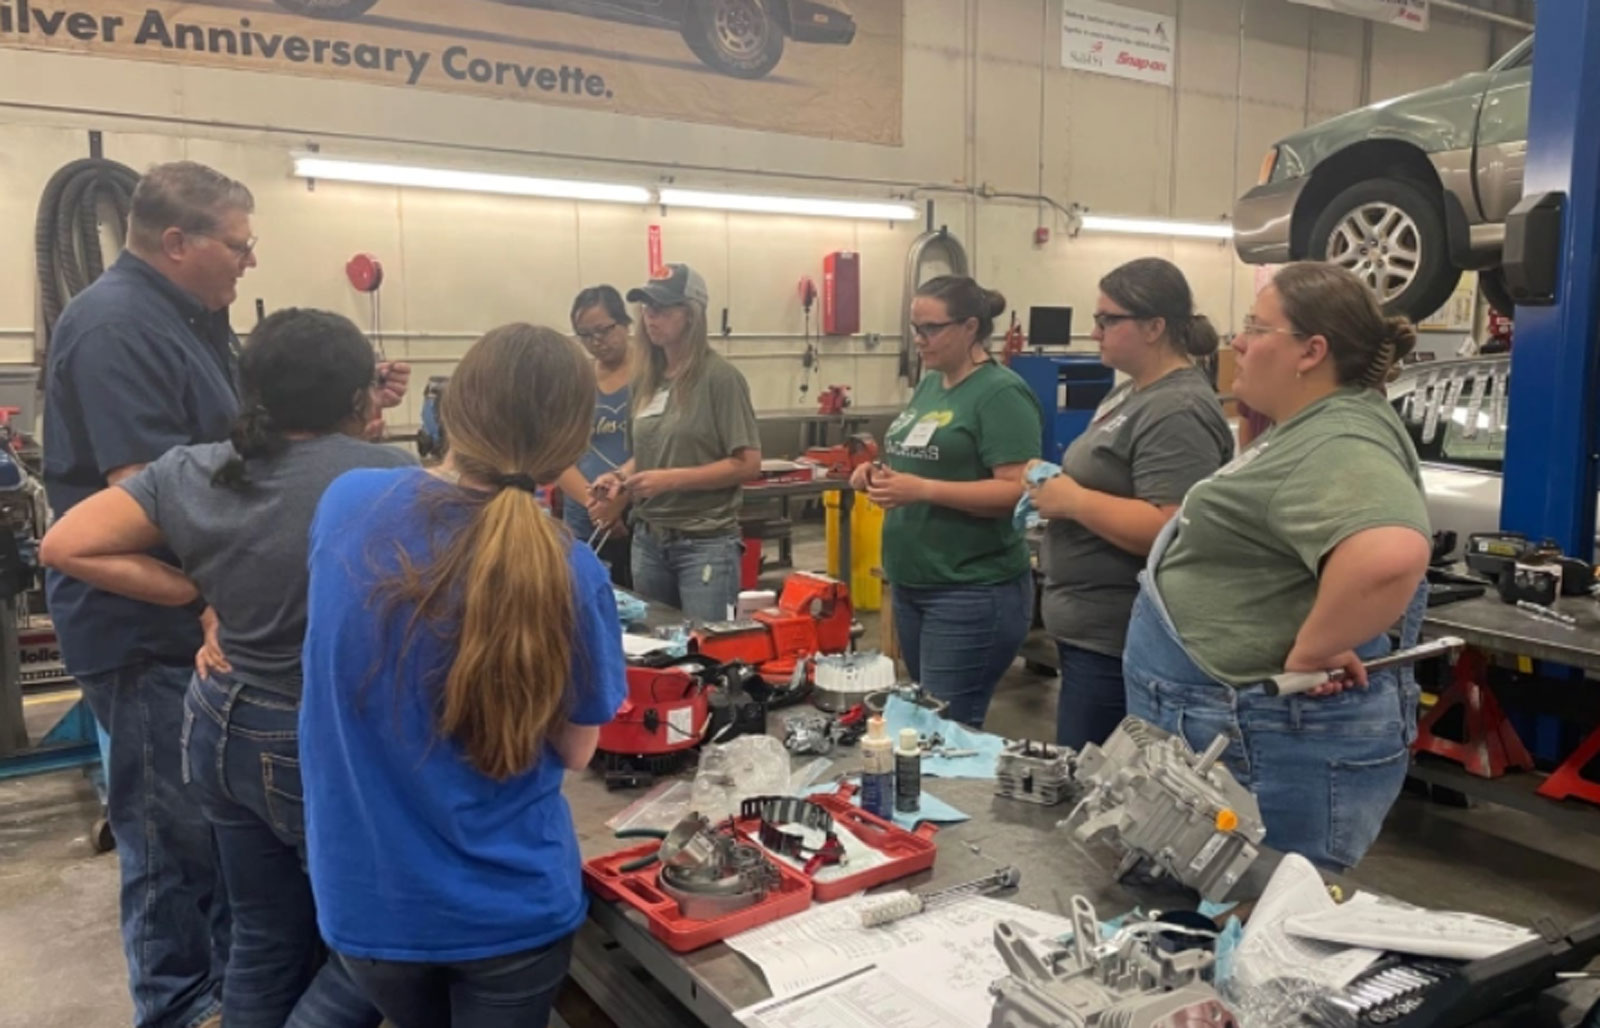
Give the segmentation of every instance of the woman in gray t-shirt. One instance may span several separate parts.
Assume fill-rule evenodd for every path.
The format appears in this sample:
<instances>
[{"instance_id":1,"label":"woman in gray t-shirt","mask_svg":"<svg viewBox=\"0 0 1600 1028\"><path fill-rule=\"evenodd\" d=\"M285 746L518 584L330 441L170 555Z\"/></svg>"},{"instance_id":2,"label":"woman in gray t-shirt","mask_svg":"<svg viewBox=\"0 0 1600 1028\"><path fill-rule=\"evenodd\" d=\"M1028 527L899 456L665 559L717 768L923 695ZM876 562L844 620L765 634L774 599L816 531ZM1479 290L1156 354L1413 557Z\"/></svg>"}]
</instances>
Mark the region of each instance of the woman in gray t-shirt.
<instances>
[{"instance_id":1,"label":"woman in gray t-shirt","mask_svg":"<svg viewBox=\"0 0 1600 1028\"><path fill-rule=\"evenodd\" d=\"M1126 714L1121 656L1141 568L1159 531L1176 512L1187 490L1231 459L1234 443L1213 387L1192 360L1215 352L1219 336L1205 317L1194 313L1191 289L1179 268L1164 260L1146 257L1123 265L1102 278L1093 321L1103 363L1130 378L1105 398L1088 428L1065 450L1061 474L1030 490L1039 513L1049 521L1042 561L1046 576L1042 608L1045 626L1057 640L1061 670L1057 741L1074 748L1103 741Z\"/></svg>"},{"instance_id":2,"label":"woman in gray t-shirt","mask_svg":"<svg viewBox=\"0 0 1600 1028\"><path fill-rule=\"evenodd\" d=\"M322 963L310 884L303 868L304 831L298 745L301 651L306 631L309 529L322 493L333 480L353 469L415 465L415 458L399 449L363 441L377 386L374 348L353 322L330 312L290 309L273 314L254 329L240 356L241 413L228 442L176 447L132 476L76 505L48 532L41 549L45 563L94 586L151 603L175 607L208 605L216 613L186 696L182 738L163 741L181 747L189 793L213 826L234 934L223 983L223 1020L227 1023L284 1023ZM349 982L331 983L344 973L337 962L326 964L330 984L317 990L336 1019L355 1024L378 1016Z\"/></svg>"}]
</instances>

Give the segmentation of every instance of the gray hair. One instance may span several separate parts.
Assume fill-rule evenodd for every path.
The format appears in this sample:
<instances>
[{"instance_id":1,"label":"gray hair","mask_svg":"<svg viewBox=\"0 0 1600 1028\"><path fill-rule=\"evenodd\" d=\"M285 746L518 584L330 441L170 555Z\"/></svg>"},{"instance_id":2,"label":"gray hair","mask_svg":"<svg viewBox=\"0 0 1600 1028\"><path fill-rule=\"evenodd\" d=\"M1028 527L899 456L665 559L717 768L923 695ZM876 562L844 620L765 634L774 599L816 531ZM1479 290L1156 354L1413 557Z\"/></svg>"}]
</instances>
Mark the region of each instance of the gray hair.
<instances>
[{"instance_id":1,"label":"gray hair","mask_svg":"<svg viewBox=\"0 0 1600 1028\"><path fill-rule=\"evenodd\" d=\"M192 234L203 234L215 231L226 212L238 210L248 214L254 212L254 198L247 187L211 168L193 161L180 161L154 166L141 177L133 193L129 226L129 241L140 250L155 251L160 249L162 234L171 227Z\"/></svg>"}]
</instances>

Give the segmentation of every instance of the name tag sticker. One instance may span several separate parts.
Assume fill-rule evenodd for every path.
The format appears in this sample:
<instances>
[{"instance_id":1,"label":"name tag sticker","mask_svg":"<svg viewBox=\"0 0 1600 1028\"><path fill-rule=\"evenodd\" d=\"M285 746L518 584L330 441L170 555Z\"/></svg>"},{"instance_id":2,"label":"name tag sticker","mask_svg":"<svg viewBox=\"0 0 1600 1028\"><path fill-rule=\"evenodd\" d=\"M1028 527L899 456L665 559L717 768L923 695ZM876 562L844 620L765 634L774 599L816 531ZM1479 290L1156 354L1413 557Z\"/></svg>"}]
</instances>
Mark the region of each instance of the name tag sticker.
<instances>
[{"instance_id":1,"label":"name tag sticker","mask_svg":"<svg viewBox=\"0 0 1600 1028\"><path fill-rule=\"evenodd\" d=\"M940 423L936 416L929 416L918 422L903 440L902 445L906 447L923 447L928 445L936 431L940 427Z\"/></svg>"},{"instance_id":2,"label":"name tag sticker","mask_svg":"<svg viewBox=\"0 0 1600 1028\"><path fill-rule=\"evenodd\" d=\"M1129 397L1131 391L1125 390L1105 400L1096 410L1091 421L1096 423L1102 420L1109 414L1123 405Z\"/></svg>"},{"instance_id":3,"label":"name tag sticker","mask_svg":"<svg viewBox=\"0 0 1600 1028\"><path fill-rule=\"evenodd\" d=\"M637 417L641 418L661 416L665 411L670 392L670 390L658 390L647 405L638 413Z\"/></svg>"}]
</instances>

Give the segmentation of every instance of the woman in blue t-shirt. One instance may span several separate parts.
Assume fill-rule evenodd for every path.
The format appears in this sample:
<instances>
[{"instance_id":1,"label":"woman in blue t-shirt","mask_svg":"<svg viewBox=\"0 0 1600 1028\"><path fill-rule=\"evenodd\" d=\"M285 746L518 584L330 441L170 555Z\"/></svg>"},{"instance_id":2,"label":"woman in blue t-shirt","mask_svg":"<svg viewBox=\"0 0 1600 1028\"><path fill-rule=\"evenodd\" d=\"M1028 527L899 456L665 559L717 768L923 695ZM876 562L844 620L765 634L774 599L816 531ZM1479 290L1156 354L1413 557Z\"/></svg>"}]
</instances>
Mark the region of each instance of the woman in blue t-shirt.
<instances>
[{"instance_id":1,"label":"woman in blue t-shirt","mask_svg":"<svg viewBox=\"0 0 1600 1028\"><path fill-rule=\"evenodd\" d=\"M214 614L188 690L180 741L186 785L213 828L233 931L223 982L223 1016L230 1028L281 1028L324 963L306 871L297 732L306 613L308 531L318 502L330 482L351 469L415 466L406 451L361 441L372 412L375 365L373 346L353 323L335 313L286 309L262 321L243 348L240 360L242 413L228 442L176 447L136 474L74 506L47 534L40 551L46 564L97 587L151 603L179 607L204 599ZM307 1001L321 1025L359 1028L376 1023L376 1014L335 965L327 967ZM151 554L166 550L181 568Z\"/></svg>"},{"instance_id":2,"label":"woman in blue t-shirt","mask_svg":"<svg viewBox=\"0 0 1600 1028\"><path fill-rule=\"evenodd\" d=\"M630 457L627 434L630 413L631 373L629 327L632 322L620 293L608 284L583 289L574 300L571 316L574 334L594 359L597 384L590 446L556 482L563 495L562 517L569 530L582 542L593 538L602 561L609 568L613 583L624 588L631 587L630 544L625 520L615 521L596 539L595 526L587 508L592 499L589 485L602 475L619 471Z\"/></svg>"},{"instance_id":3,"label":"woman in blue t-shirt","mask_svg":"<svg viewBox=\"0 0 1600 1028\"><path fill-rule=\"evenodd\" d=\"M584 768L626 691L620 632L611 585L596 555L545 515L533 494L572 465L589 444L596 378L578 345L549 329L513 324L490 332L464 354L438 411L451 447L439 468L351 473L328 488L312 526L301 752L307 814L308 860L323 936L361 987L397 1028L450 1025L472 1028L543 1024L570 962L572 936L586 915L577 838L561 788L564 770Z\"/></svg>"}]
</instances>

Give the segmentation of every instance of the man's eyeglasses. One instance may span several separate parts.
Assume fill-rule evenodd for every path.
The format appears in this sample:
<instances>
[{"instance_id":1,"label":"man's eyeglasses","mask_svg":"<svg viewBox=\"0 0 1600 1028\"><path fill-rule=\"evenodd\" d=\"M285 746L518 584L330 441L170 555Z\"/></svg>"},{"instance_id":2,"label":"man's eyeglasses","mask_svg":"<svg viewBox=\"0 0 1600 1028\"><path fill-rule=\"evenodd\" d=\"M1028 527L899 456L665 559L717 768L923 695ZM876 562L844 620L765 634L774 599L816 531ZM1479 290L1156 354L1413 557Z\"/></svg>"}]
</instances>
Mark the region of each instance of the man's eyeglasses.
<instances>
[{"instance_id":1,"label":"man's eyeglasses","mask_svg":"<svg viewBox=\"0 0 1600 1028\"><path fill-rule=\"evenodd\" d=\"M237 243L209 233L196 233L201 236L212 239L226 247L241 261L248 259L252 254L258 243L258 238L253 236L243 243Z\"/></svg>"},{"instance_id":2,"label":"man's eyeglasses","mask_svg":"<svg viewBox=\"0 0 1600 1028\"><path fill-rule=\"evenodd\" d=\"M603 338L613 330L619 327L619 323L614 322L602 327L585 330L576 331L575 336L579 341L587 343L595 342Z\"/></svg>"},{"instance_id":3,"label":"man's eyeglasses","mask_svg":"<svg viewBox=\"0 0 1600 1028\"><path fill-rule=\"evenodd\" d=\"M942 321L944 322L914 323L910 326L915 336L928 340L945 329L957 323L956 321Z\"/></svg>"},{"instance_id":4,"label":"man's eyeglasses","mask_svg":"<svg viewBox=\"0 0 1600 1028\"><path fill-rule=\"evenodd\" d=\"M1133 314L1104 312L1097 312L1093 314L1092 319L1097 329L1103 332L1112 326L1130 320L1141 320L1141 316Z\"/></svg>"}]
</instances>

